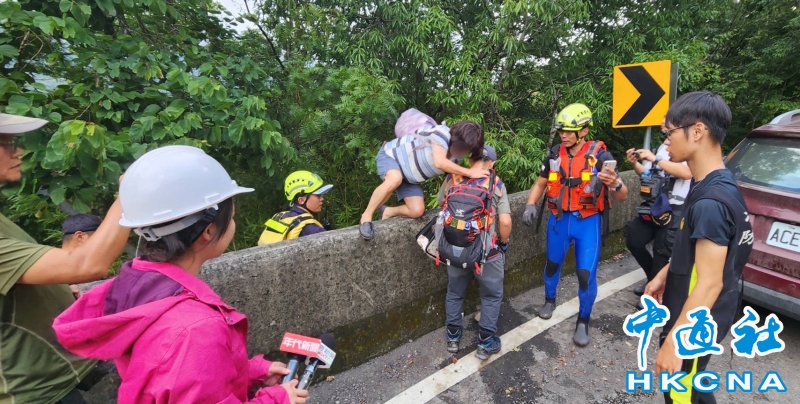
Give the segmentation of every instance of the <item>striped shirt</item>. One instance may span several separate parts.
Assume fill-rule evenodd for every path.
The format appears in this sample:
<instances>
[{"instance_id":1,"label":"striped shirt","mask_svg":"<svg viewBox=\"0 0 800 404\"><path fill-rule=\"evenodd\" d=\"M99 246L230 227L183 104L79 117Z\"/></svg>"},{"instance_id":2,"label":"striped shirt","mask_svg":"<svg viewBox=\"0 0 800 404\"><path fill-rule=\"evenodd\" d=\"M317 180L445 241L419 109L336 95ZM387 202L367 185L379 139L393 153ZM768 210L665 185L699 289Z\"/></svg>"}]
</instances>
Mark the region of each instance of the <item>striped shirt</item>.
<instances>
[{"instance_id":1,"label":"striped shirt","mask_svg":"<svg viewBox=\"0 0 800 404\"><path fill-rule=\"evenodd\" d=\"M406 181L413 184L420 184L430 178L443 174L434 164L433 148L434 144L449 150L450 132L446 126L440 125L426 131L421 135L406 135L389 142L384 146L385 153L396 160Z\"/></svg>"}]
</instances>

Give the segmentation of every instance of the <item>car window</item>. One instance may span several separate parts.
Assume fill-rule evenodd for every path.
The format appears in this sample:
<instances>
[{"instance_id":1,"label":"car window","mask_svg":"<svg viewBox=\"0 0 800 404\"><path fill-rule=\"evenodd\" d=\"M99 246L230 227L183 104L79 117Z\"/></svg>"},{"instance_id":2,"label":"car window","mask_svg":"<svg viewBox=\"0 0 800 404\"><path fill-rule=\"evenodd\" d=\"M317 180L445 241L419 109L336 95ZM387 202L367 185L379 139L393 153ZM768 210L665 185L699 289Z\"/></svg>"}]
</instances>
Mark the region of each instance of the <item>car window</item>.
<instances>
[{"instance_id":1,"label":"car window","mask_svg":"<svg viewBox=\"0 0 800 404\"><path fill-rule=\"evenodd\" d=\"M800 193L800 139L794 138L755 138L745 140L729 154L726 165L738 181L764 187L796 193Z\"/></svg>"}]
</instances>

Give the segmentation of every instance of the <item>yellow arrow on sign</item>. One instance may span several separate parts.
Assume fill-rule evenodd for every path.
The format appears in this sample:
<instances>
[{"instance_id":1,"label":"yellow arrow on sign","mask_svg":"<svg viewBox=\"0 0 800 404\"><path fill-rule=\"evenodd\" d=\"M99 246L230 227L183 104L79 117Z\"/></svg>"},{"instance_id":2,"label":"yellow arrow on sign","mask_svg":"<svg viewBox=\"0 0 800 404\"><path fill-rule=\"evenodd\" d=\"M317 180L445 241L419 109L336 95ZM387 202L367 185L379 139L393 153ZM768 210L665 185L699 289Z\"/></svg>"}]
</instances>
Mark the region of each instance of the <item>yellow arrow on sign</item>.
<instances>
[{"instance_id":1,"label":"yellow arrow on sign","mask_svg":"<svg viewBox=\"0 0 800 404\"><path fill-rule=\"evenodd\" d=\"M669 107L671 82L671 70L672 64L670 60L654 62L615 66L613 74L613 84L612 127L617 128L625 128L651 126L659 126Z\"/></svg>"}]
</instances>

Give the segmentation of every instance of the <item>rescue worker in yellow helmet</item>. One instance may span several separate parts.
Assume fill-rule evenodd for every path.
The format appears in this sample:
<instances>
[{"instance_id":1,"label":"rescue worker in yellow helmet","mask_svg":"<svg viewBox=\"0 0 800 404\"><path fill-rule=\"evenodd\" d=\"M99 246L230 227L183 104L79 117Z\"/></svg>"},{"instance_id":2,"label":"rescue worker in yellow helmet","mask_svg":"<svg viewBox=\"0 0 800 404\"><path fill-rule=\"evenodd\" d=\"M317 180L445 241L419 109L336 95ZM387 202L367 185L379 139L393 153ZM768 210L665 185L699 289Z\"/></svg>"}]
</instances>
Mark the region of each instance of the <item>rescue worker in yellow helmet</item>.
<instances>
[{"instance_id":1,"label":"rescue worker in yellow helmet","mask_svg":"<svg viewBox=\"0 0 800 404\"><path fill-rule=\"evenodd\" d=\"M319 233L333 229L325 216L318 221L313 215L322 213L324 203L324 195L332 189L333 185L327 184L316 174L302 170L291 173L285 180L285 195L290 204L290 210L278 213L265 223L266 228L258 241L258 246Z\"/></svg>"},{"instance_id":2,"label":"rescue worker in yellow helmet","mask_svg":"<svg viewBox=\"0 0 800 404\"><path fill-rule=\"evenodd\" d=\"M623 201L627 198L627 189L619 177L615 160L602 141L585 140L593 123L592 113L584 104L571 104L558 113L555 125L562 143L553 147L541 168L538 181L532 187L523 217L523 223L529 227L537 215L536 204L544 195L549 209L547 232L546 266L544 271L545 303L538 312L539 318L550 319L556 306L556 294L562 266L569 246L575 242L576 272L579 283L578 293L580 305L573 343L582 347L589 344L588 324L597 292L596 274L602 243L602 237L607 229L610 200Z\"/></svg>"}]
</instances>

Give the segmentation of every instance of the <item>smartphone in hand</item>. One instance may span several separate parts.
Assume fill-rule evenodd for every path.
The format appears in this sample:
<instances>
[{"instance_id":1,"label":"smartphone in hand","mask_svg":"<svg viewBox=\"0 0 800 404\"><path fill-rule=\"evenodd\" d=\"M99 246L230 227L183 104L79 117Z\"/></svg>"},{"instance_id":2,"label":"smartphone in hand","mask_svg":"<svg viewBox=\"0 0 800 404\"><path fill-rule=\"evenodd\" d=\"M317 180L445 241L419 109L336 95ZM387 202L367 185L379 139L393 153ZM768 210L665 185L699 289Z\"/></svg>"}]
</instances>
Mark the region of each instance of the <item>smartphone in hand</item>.
<instances>
[{"instance_id":1,"label":"smartphone in hand","mask_svg":"<svg viewBox=\"0 0 800 404\"><path fill-rule=\"evenodd\" d=\"M603 171L606 171L610 173L614 173L617 165L617 162L614 160L608 160L603 163L602 168Z\"/></svg>"}]
</instances>

